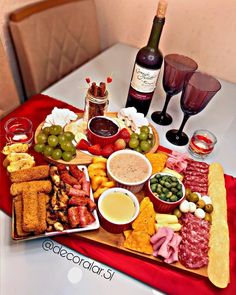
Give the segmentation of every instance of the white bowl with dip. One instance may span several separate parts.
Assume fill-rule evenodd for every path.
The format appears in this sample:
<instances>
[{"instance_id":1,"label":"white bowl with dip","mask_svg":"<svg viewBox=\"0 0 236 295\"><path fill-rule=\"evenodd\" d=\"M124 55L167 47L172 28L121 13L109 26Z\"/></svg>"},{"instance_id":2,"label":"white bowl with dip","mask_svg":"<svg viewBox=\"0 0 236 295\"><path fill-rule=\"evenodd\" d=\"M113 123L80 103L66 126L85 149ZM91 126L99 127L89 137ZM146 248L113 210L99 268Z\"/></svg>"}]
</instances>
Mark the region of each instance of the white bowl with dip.
<instances>
[{"instance_id":1,"label":"white bowl with dip","mask_svg":"<svg viewBox=\"0 0 236 295\"><path fill-rule=\"evenodd\" d=\"M148 159L142 154L138 152L131 150L126 149L124 150L120 150L115 152L108 158L107 165L107 172L109 177L116 182L117 186L127 189L134 193L141 191L145 183L150 177L152 173L152 167Z\"/></svg>"},{"instance_id":2,"label":"white bowl with dip","mask_svg":"<svg viewBox=\"0 0 236 295\"><path fill-rule=\"evenodd\" d=\"M109 189L102 193L103 194L99 197L98 204L98 212L101 226L106 230L113 233L120 233L129 228L134 220L136 219L139 213L139 202L136 196L131 192L127 190L122 188L115 187Z\"/></svg>"}]
</instances>

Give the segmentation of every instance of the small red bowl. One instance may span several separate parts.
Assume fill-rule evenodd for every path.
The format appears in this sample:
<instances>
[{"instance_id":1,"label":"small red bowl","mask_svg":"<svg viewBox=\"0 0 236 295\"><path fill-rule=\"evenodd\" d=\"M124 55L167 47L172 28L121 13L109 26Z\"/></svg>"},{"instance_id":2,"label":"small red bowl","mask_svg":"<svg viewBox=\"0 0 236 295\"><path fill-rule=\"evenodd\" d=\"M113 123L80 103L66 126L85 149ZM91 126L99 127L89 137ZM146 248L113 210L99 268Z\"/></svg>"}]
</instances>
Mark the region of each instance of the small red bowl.
<instances>
[{"instance_id":1,"label":"small red bowl","mask_svg":"<svg viewBox=\"0 0 236 295\"><path fill-rule=\"evenodd\" d=\"M98 116L91 118L88 123L87 135L88 139L93 145L98 144L102 147L106 146L105 145L114 143L119 136L120 127L116 121L108 117L102 116ZM103 136L101 130L103 130Z\"/></svg>"},{"instance_id":2,"label":"small red bowl","mask_svg":"<svg viewBox=\"0 0 236 295\"><path fill-rule=\"evenodd\" d=\"M123 188L114 187L107 190L100 195L98 202L98 213L101 226L107 231L113 233L117 233L115 234L121 233L126 230L130 228L132 223L137 217L139 213L140 208L139 206L139 202L136 196L131 192L130 191ZM122 222L120 220L119 222L113 219L112 216L106 216L106 212L105 214L103 210L102 204L107 197L111 197L111 194L116 192L120 192L126 194L132 201L134 205L135 209L135 211L132 217ZM124 209L123 207L118 205L117 210L124 211L125 207Z\"/></svg>"},{"instance_id":3,"label":"small red bowl","mask_svg":"<svg viewBox=\"0 0 236 295\"><path fill-rule=\"evenodd\" d=\"M157 173L150 178L145 188L146 192L148 196L152 202L154 206L155 211L161 213L171 213L185 198L185 188L182 182L179 180L177 181L181 184L182 188L183 195L178 201L174 202L170 202L162 200L156 195L152 192L150 185L150 180L158 174L163 175L173 176L173 175L166 173Z\"/></svg>"}]
</instances>

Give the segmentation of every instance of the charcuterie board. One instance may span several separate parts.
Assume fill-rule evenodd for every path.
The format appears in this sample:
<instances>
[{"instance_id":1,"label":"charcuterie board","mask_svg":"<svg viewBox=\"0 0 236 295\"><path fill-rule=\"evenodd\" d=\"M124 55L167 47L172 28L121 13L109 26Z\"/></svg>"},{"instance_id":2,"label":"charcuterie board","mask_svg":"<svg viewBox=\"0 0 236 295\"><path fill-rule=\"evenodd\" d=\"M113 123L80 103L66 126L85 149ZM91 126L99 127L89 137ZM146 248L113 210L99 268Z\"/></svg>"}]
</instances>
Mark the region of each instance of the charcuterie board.
<instances>
[{"instance_id":1,"label":"charcuterie board","mask_svg":"<svg viewBox=\"0 0 236 295\"><path fill-rule=\"evenodd\" d=\"M93 155L90 154L82 151L80 150L76 150L76 155L70 162L66 162L62 160L55 160L50 157L46 157L47 160L52 163L58 163L69 164L82 165L82 164L86 165L91 163L92 161ZM154 153L157 149L159 145L159 136L156 130L153 125L150 124L154 137L154 144L149 153ZM37 139L37 136L41 130L44 123L43 121L37 128L35 132L35 142L37 142L36 137ZM113 118L117 117L117 112L108 112L110 113L106 113L106 116ZM81 120L83 116L83 113L78 113L78 120Z\"/></svg>"},{"instance_id":2,"label":"charcuterie board","mask_svg":"<svg viewBox=\"0 0 236 295\"><path fill-rule=\"evenodd\" d=\"M100 228L94 231L83 233L76 233L78 236L88 241L97 243L106 246L110 247L116 251L122 251L123 253L127 253L127 255L131 255L136 257L142 259L163 265L163 261L151 255L149 255L138 252L133 251L123 247L124 240L124 236L121 232L121 234L115 234L107 232L106 230L101 227ZM204 267L197 270L193 270L185 268L181 263L177 262L173 264L169 264L165 263L165 266L175 268L189 272L191 272L194 274L199 275L204 277L208 277L207 271L207 267ZM139 193L135 195L138 197L139 201L141 201L145 195L145 194L144 190Z\"/></svg>"}]
</instances>

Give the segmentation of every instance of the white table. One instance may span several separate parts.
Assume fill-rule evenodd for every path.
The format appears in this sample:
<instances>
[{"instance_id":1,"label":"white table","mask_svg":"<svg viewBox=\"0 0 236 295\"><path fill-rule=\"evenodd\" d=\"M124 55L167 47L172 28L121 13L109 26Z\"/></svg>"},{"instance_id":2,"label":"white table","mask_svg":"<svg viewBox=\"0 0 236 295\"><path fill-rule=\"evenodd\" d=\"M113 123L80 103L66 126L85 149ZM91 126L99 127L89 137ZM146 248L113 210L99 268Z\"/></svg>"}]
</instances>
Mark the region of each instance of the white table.
<instances>
[{"instance_id":1,"label":"white table","mask_svg":"<svg viewBox=\"0 0 236 295\"><path fill-rule=\"evenodd\" d=\"M72 104L82 109L84 108L84 99L87 85L85 81L85 77L90 77L92 81L105 81L108 76L112 75L113 81L109 86L110 100L109 111L116 111L125 106L128 90L137 49L123 44L117 44L104 52L62 80L46 90L44 94L51 96ZM222 87L212 100L202 112L190 118L185 127L184 131L190 136L197 129L203 128L212 131L216 136L218 141L212 154L207 159L208 162L218 161L222 164L226 173L236 176L236 165L233 165L235 156L236 144L236 101L235 97L236 91L236 85L225 81L220 80ZM182 152L187 152L187 146L182 147L178 147L168 142L165 135L168 130L173 128L178 129L181 123L183 116L180 106L180 94L173 97L170 102L168 108L168 112L173 116L173 121L171 125L167 126L156 125L151 119L151 115L153 111L162 109L165 99L165 94L162 85L162 70L155 93L147 117L156 128L159 134L161 145Z\"/></svg>"},{"instance_id":2,"label":"white table","mask_svg":"<svg viewBox=\"0 0 236 295\"><path fill-rule=\"evenodd\" d=\"M11 227L11 219L0 211L0 222L1 226L0 235L0 295L7 295L49 295L79 294L88 295L92 294L103 295L117 294L143 295L160 294L159 292L117 271L116 270L111 282L71 262L51 251L45 251L43 247L44 239L25 242L12 242L10 237ZM110 100L109 111L117 111L125 105L135 56L138 49L121 44L117 44L103 53L45 91L44 94L57 98L83 109L87 84L84 79L89 76L92 81L105 81L107 76L112 75L113 81L109 86ZM233 153L236 149L236 116L235 112L236 102L234 95L236 91L236 85L221 81L222 85L221 90L202 113L191 118L187 124L185 130L187 134L191 135L193 131L199 128L206 128L212 131L219 139L213 154L208 158L209 162L218 161L223 165L226 173L236 176ZM162 145L182 152L186 151L186 147L177 147L170 144L165 138L166 131L173 127L178 128L182 119L182 115L179 104L179 95L171 99L168 110L173 116L174 120L171 126L163 127L155 124L151 121L158 131ZM153 111L162 109L165 96L163 91L160 77L156 91L147 117L151 120L150 116ZM62 247L73 254L92 262L108 271L110 266L105 266L61 245L54 242L56 247Z\"/></svg>"}]
</instances>

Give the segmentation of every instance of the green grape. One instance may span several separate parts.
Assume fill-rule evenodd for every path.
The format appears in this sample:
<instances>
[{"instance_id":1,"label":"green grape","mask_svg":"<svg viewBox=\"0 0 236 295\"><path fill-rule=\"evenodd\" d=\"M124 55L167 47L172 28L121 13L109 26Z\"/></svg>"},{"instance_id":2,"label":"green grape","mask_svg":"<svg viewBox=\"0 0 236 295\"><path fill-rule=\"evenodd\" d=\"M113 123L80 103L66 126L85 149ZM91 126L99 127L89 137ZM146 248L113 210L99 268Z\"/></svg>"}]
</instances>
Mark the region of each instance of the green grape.
<instances>
[{"instance_id":1,"label":"green grape","mask_svg":"<svg viewBox=\"0 0 236 295\"><path fill-rule=\"evenodd\" d=\"M76 153L76 149L74 145L73 146L74 147L71 147L70 151L74 156Z\"/></svg>"},{"instance_id":2,"label":"green grape","mask_svg":"<svg viewBox=\"0 0 236 295\"><path fill-rule=\"evenodd\" d=\"M44 143L39 143L34 146L34 150L39 153L43 152L45 145Z\"/></svg>"},{"instance_id":3,"label":"green grape","mask_svg":"<svg viewBox=\"0 0 236 295\"><path fill-rule=\"evenodd\" d=\"M74 146L72 142L70 141L66 141L62 143L61 146L62 150L70 152L73 150Z\"/></svg>"},{"instance_id":4,"label":"green grape","mask_svg":"<svg viewBox=\"0 0 236 295\"><path fill-rule=\"evenodd\" d=\"M152 133L149 133L148 135L148 139L152 140L154 137Z\"/></svg>"},{"instance_id":5,"label":"green grape","mask_svg":"<svg viewBox=\"0 0 236 295\"><path fill-rule=\"evenodd\" d=\"M53 151L53 147L52 147L48 145L46 145L43 150L44 157L45 156L51 156L51 155Z\"/></svg>"},{"instance_id":6,"label":"green grape","mask_svg":"<svg viewBox=\"0 0 236 295\"><path fill-rule=\"evenodd\" d=\"M136 151L142 153L142 150L140 146L138 146L138 147L134 149Z\"/></svg>"},{"instance_id":7,"label":"green grape","mask_svg":"<svg viewBox=\"0 0 236 295\"><path fill-rule=\"evenodd\" d=\"M144 125L140 127L140 132L143 132L149 134L149 127L145 125Z\"/></svg>"},{"instance_id":8,"label":"green grape","mask_svg":"<svg viewBox=\"0 0 236 295\"><path fill-rule=\"evenodd\" d=\"M150 150L151 148L151 146L149 142L147 141L141 141L140 146L140 147L142 150L142 151L146 152Z\"/></svg>"},{"instance_id":9,"label":"green grape","mask_svg":"<svg viewBox=\"0 0 236 295\"><path fill-rule=\"evenodd\" d=\"M47 141L49 146L54 147L56 147L58 143L58 139L57 136L53 135L51 135L49 136Z\"/></svg>"},{"instance_id":10,"label":"green grape","mask_svg":"<svg viewBox=\"0 0 236 295\"><path fill-rule=\"evenodd\" d=\"M58 160L61 159L62 155L62 150L58 148L54 150L53 151L51 156L54 160Z\"/></svg>"},{"instance_id":11,"label":"green grape","mask_svg":"<svg viewBox=\"0 0 236 295\"><path fill-rule=\"evenodd\" d=\"M72 132L68 131L66 131L65 133L64 131L64 135L66 139L66 140L71 141L73 140L75 136L74 135Z\"/></svg>"},{"instance_id":12,"label":"green grape","mask_svg":"<svg viewBox=\"0 0 236 295\"><path fill-rule=\"evenodd\" d=\"M50 134L53 135L60 135L58 134L62 133L62 127L59 125L53 125L51 126L50 127Z\"/></svg>"},{"instance_id":13,"label":"green grape","mask_svg":"<svg viewBox=\"0 0 236 295\"><path fill-rule=\"evenodd\" d=\"M50 133L50 127L47 127L43 128L42 132L43 130L43 134L44 133L47 135L51 134Z\"/></svg>"},{"instance_id":14,"label":"green grape","mask_svg":"<svg viewBox=\"0 0 236 295\"><path fill-rule=\"evenodd\" d=\"M148 136L148 133L144 132L140 132L139 136L139 140L147 140Z\"/></svg>"},{"instance_id":15,"label":"green grape","mask_svg":"<svg viewBox=\"0 0 236 295\"><path fill-rule=\"evenodd\" d=\"M130 137L130 139L138 139L139 137L140 136L136 133L132 133Z\"/></svg>"},{"instance_id":16,"label":"green grape","mask_svg":"<svg viewBox=\"0 0 236 295\"><path fill-rule=\"evenodd\" d=\"M129 142L129 147L133 149L137 148L139 145L139 140L134 138L131 138Z\"/></svg>"},{"instance_id":17,"label":"green grape","mask_svg":"<svg viewBox=\"0 0 236 295\"><path fill-rule=\"evenodd\" d=\"M58 141L60 145L64 142L67 141L66 137L63 133L58 136Z\"/></svg>"},{"instance_id":18,"label":"green grape","mask_svg":"<svg viewBox=\"0 0 236 295\"><path fill-rule=\"evenodd\" d=\"M64 151L62 154L62 156L63 160L67 162L72 160L73 156L71 152L67 151Z\"/></svg>"},{"instance_id":19,"label":"green grape","mask_svg":"<svg viewBox=\"0 0 236 295\"><path fill-rule=\"evenodd\" d=\"M37 143L38 143L42 144L47 142L47 139L48 137L45 133L41 132L37 135L36 139Z\"/></svg>"}]
</instances>

